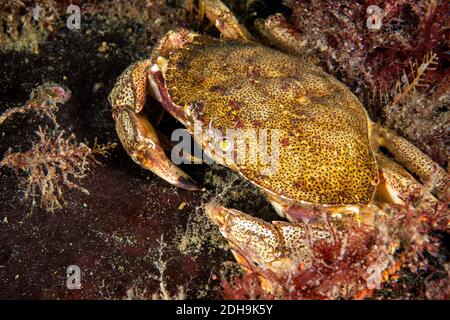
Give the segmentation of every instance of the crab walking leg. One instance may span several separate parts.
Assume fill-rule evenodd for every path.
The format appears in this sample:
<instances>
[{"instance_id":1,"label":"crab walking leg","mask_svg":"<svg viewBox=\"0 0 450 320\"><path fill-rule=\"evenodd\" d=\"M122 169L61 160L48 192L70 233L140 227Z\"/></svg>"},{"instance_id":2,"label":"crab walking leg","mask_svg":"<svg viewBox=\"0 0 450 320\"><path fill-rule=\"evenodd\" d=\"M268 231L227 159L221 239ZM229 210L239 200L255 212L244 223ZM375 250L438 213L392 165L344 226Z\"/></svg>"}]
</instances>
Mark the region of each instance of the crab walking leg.
<instances>
[{"instance_id":1,"label":"crab walking leg","mask_svg":"<svg viewBox=\"0 0 450 320\"><path fill-rule=\"evenodd\" d=\"M308 268L311 266L313 254L312 249L312 245L315 241L322 240L328 243L333 243L335 236L330 228L322 224L294 224L286 222L276 221L269 223L243 213L237 210L229 209L213 203L208 203L205 208L206 212L213 222L218 225L222 234L229 242L231 249L237 260L245 269L252 269L252 265L256 265L260 269L268 271L277 276L282 276L297 271L300 267Z\"/></svg>"},{"instance_id":2,"label":"crab walking leg","mask_svg":"<svg viewBox=\"0 0 450 320\"><path fill-rule=\"evenodd\" d=\"M215 26L219 30L223 37L230 39L249 41L254 41L253 36L249 32L246 27L239 23L236 17L222 1L218 0L198 0L202 3L202 7L206 16Z\"/></svg>"},{"instance_id":3,"label":"crab walking leg","mask_svg":"<svg viewBox=\"0 0 450 320\"><path fill-rule=\"evenodd\" d=\"M406 167L409 171L417 176L423 184L432 180L436 183L433 192L437 195L444 193L448 183L448 176L444 169L437 164L419 149L410 142L391 131L381 127L380 132L380 144L388 149L394 156L396 161Z\"/></svg>"},{"instance_id":4,"label":"crab walking leg","mask_svg":"<svg viewBox=\"0 0 450 320\"><path fill-rule=\"evenodd\" d=\"M255 21L255 27L260 36L266 40L270 44L280 49L281 51L295 55L300 56L304 55L307 42L306 40L302 39L301 35L287 22L285 17L281 14L277 13L264 20L260 19Z\"/></svg>"},{"instance_id":5,"label":"crab walking leg","mask_svg":"<svg viewBox=\"0 0 450 320\"><path fill-rule=\"evenodd\" d=\"M127 68L119 78L110 95L109 99L113 109L113 117L115 120L117 133L123 146L132 159L142 167L151 171L169 183L181 188L189 190L200 190L189 176L173 164L167 157L160 145L160 142L155 130L146 117L140 114L146 100L147 88L149 87L148 78L148 71L150 67L150 60L144 60L136 63ZM157 93L153 93L157 97Z\"/></svg>"},{"instance_id":6,"label":"crab walking leg","mask_svg":"<svg viewBox=\"0 0 450 320\"><path fill-rule=\"evenodd\" d=\"M376 190L376 196L385 202L399 204L404 204L406 199L422 198L423 196L427 196L427 200L435 202L437 200L430 194L425 194L423 185L420 183L399 164L384 155L380 153L376 155L378 165L380 168L380 181Z\"/></svg>"}]
</instances>

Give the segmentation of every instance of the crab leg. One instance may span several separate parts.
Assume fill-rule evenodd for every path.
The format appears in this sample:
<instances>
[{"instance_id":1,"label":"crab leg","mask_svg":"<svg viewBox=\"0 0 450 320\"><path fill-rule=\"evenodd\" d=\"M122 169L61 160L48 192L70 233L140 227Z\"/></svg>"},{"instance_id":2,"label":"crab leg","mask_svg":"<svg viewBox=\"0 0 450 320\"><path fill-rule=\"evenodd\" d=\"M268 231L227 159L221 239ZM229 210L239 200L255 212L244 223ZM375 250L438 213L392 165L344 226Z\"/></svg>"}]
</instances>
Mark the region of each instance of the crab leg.
<instances>
[{"instance_id":1,"label":"crab leg","mask_svg":"<svg viewBox=\"0 0 450 320\"><path fill-rule=\"evenodd\" d=\"M249 32L246 27L239 23L235 16L223 2L219 0L200 0L203 5L202 7L206 16L215 26L221 33L223 37L230 39L242 40L247 41L254 41L253 36Z\"/></svg>"},{"instance_id":2,"label":"crab leg","mask_svg":"<svg viewBox=\"0 0 450 320\"><path fill-rule=\"evenodd\" d=\"M169 160L161 147L156 131L147 119L141 112L146 100L147 88L150 87L149 80L150 60L144 60L133 64L120 76L109 97L113 110L113 117L115 120L117 133L124 148L133 160L142 167L151 171L169 183L178 187L188 190L200 190L190 177ZM159 95L154 92L153 93L157 99Z\"/></svg>"},{"instance_id":3,"label":"crab leg","mask_svg":"<svg viewBox=\"0 0 450 320\"><path fill-rule=\"evenodd\" d=\"M280 49L281 51L295 55L301 56L305 54L307 41L303 39L299 33L290 25L282 14L277 13L264 20L260 19L255 21L255 27L261 37L271 44Z\"/></svg>"},{"instance_id":4,"label":"crab leg","mask_svg":"<svg viewBox=\"0 0 450 320\"><path fill-rule=\"evenodd\" d=\"M222 235L226 238L237 261L246 269L253 269L252 264L257 265L259 269L265 270L272 274L280 276L297 271L301 267L307 268L311 266L313 253L311 248L315 241L323 241L332 244L335 238L334 231L324 224L304 224L298 223L294 224L280 221L266 222L233 209L229 209L213 203L208 203L205 208L206 212L213 222L218 225Z\"/></svg>"},{"instance_id":5,"label":"crab leg","mask_svg":"<svg viewBox=\"0 0 450 320\"><path fill-rule=\"evenodd\" d=\"M384 202L399 204L404 204L406 199L418 199L426 196L429 201L437 201L431 194L424 193L424 186L420 183L399 164L396 162L381 154L377 154L376 156L378 164L381 170L380 175L380 181L377 187L376 196Z\"/></svg>"},{"instance_id":6,"label":"crab leg","mask_svg":"<svg viewBox=\"0 0 450 320\"><path fill-rule=\"evenodd\" d=\"M395 158L395 160L407 168L412 173L418 177L422 183L426 183L432 181L435 183L434 192L437 195L444 193L448 183L448 178L446 172L438 165L419 149L410 142L391 131L384 128L380 128L380 145L386 147Z\"/></svg>"},{"instance_id":7,"label":"crab leg","mask_svg":"<svg viewBox=\"0 0 450 320\"><path fill-rule=\"evenodd\" d=\"M357 226L350 221L342 219L329 219L325 222L317 223L293 223L277 221L269 223L245 214L237 210L229 209L211 202L206 205L206 212L213 222L218 226L221 233L228 241L230 248L238 262L244 269L257 275L262 288L268 292L277 293L289 280L302 274L310 276L316 273L320 274L317 266L325 266L332 269L337 267L328 265L324 260L323 252L336 252L341 260L349 259L366 251L374 240L374 228L364 224ZM356 248L362 248L361 252Z\"/></svg>"}]
</instances>

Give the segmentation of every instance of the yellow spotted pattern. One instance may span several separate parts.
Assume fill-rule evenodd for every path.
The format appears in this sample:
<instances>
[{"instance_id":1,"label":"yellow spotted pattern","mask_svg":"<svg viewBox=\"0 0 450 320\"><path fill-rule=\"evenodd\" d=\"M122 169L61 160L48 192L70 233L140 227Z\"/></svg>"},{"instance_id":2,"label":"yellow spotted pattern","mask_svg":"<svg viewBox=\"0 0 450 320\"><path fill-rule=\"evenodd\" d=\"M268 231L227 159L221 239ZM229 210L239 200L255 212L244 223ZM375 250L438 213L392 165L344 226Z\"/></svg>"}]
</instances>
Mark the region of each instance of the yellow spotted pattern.
<instances>
[{"instance_id":1,"label":"yellow spotted pattern","mask_svg":"<svg viewBox=\"0 0 450 320\"><path fill-rule=\"evenodd\" d=\"M264 129L277 129L280 133L276 170L268 174L264 172L262 160L254 161L247 159L230 167L236 169L248 179L272 193L296 201L303 201L315 204L335 205L368 203L371 199L378 181L377 166L370 144L367 114L358 99L341 83L318 67L307 63L302 60L255 43L217 40L199 35L193 42L171 52L165 77L168 91L175 104L179 106L192 105L191 120L201 120L204 132L211 126L226 134L226 129L255 129L257 133ZM236 144L233 148L238 149L244 146ZM251 150L257 150L249 144Z\"/></svg>"},{"instance_id":2,"label":"yellow spotted pattern","mask_svg":"<svg viewBox=\"0 0 450 320\"><path fill-rule=\"evenodd\" d=\"M222 223L218 223L220 229L222 233L230 242L231 248L235 250L263 268L268 268L277 273L282 273L287 270L300 264L310 269L313 258L313 245L319 242L326 245L332 245L336 236L336 240L342 240L348 233L348 226L342 221L330 221L330 226L322 222L305 224L301 223L292 223L281 221L274 221L270 223L243 213L239 211L219 206L212 209L214 211L207 211L214 220L214 215L220 215Z\"/></svg>"}]
</instances>

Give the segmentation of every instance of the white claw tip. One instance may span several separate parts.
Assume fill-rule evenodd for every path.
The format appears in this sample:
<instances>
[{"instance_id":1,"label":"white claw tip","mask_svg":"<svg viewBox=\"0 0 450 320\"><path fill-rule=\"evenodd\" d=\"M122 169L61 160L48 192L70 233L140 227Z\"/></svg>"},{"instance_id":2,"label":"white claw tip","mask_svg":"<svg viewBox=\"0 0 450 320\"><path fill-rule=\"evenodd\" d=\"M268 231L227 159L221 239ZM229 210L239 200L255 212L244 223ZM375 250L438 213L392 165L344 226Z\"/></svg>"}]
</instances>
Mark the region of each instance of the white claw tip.
<instances>
[{"instance_id":1,"label":"white claw tip","mask_svg":"<svg viewBox=\"0 0 450 320\"><path fill-rule=\"evenodd\" d=\"M151 68L152 73L153 72L157 72L161 70L160 69L158 65L157 64L153 64Z\"/></svg>"}]
</instances>

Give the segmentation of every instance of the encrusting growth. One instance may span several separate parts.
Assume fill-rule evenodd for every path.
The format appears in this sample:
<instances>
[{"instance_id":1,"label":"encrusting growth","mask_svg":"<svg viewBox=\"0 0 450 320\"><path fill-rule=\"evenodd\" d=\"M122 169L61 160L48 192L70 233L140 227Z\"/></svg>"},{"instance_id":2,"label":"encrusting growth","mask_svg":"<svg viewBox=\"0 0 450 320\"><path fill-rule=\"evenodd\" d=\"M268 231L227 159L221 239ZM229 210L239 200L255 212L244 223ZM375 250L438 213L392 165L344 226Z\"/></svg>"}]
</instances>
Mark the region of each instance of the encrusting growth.
<instances>
[{"instance_id":1,"label":"encrusting growth","mask_svg":"<svg viewBox=\"0 0 450 320\"><path fill-rule=\"evenodd\" d=\"M6 166L12 169L17 173L21 170L27 174L21 179L24 186L25 199L32 198L32 210L37 204L37 199L39 199L39 206L44 208L48 211L53 211L62 208L64 201L64 187L71 189L77 189L88 195L88 190L80 186L77 181L86 177L87 173L94 165L100 163L96 160L95 155L99 155L106 156L111 149L115 147L115 143L110 143L102 145L95 143L93 147L89 147L84 143L79 143L73 133L65 139L65 131L57 131L55 135L43 129L39 128L38 134L39 140L33 144L30 150L23 152L17 152L13 153L10 149L7 154L0 163L0 166Z\"/></svg>"},{"instance_id":2,"label":"encrusting growth","mask_svg":"<svg viewBox=\"0 0 450 320\"><path fill-rule=\"evenodd\" d=\"M24 186L25 199L32 198L32 211L39 200L39 206L49 211L62 208L64 204L63 188L76 189L88 194L88 190L80 186L77 181L84 178L93 165L98 164L95 155L106 156L111 149L115 147L114 142L101 145L95 142L93 148L83 143L78 142L75 135L71 134L67 137L66 132L60 128L55 115L60 105L70 100L71 92L60 85L48 82L41 85L33 90L27 103L23 106L9 109L0 116L0 125L15 114L33 111L41 116L46 116L51 119L54 125L54 130L39 127L37 133L39 140L33 143L31 148L27 151L21 152L12 152L11 147L0 163L0 167L9 167L17 173L21 171L26 172L25 176L21 176L21 181Z\"/></svg>"},{"instance_id":3,"label":"encrusting growth","mask_svg":"<svg viewBox=\"0 0 450 320\"><path fill-rule=\"evenodd\" d=\"M394 107L403 100L411 93L416 93L416 88L421 87L426 87L430 86L426 83L424 83L424 77L427 71L436 70L437 61L438 59L436 53L431 52L426 54L421 64L419 66L417 62L413 63L410 63L410 72L409 77L404 70L402 75L401 81L397 81L394 91L395 94L392 100L392 104L388 106L391 108Z\"/></svg>"},{"instance_id":4,"label":"encrusting growth","mask_svg":"<svg viewBox=\"0 0 450 320\"><path fill-rule=\"evenodd\" d=\"M25 113L29 111L33 111L37 113L41 116L46 116L49 118L58 126L55 113L58 111L58 104L67 102L70 98L71 94L70 90L66 89L59 85L54 83L49 82L41 85L32 91L30 98L26 104L20 107L11 108L5 111L0 117L0 126L5 121L17 113Z\"/></svg>"}]
</instances>

